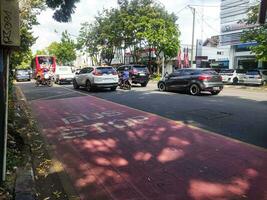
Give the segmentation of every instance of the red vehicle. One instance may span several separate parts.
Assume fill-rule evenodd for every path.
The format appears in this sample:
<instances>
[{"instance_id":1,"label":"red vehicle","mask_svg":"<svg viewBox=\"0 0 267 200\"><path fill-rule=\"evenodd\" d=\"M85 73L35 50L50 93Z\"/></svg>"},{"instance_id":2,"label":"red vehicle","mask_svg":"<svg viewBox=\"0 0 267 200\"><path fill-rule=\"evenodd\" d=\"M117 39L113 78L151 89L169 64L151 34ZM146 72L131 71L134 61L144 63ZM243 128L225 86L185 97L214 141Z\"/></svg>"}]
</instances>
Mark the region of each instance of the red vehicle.
<instances>
[{"instance_id":1,"label":"red vehicle","mask_svg":"<svg viewBox=\"0 0 267 200\"><path fill-rule=\"evenodd\" d=\"M54 73L56 68L56 58L55 56L41 55L36 55L32 61L31 66L33 70L34 76L34 78L42 77L45 71L50 71Z\"/></svg>"}]
</instances>

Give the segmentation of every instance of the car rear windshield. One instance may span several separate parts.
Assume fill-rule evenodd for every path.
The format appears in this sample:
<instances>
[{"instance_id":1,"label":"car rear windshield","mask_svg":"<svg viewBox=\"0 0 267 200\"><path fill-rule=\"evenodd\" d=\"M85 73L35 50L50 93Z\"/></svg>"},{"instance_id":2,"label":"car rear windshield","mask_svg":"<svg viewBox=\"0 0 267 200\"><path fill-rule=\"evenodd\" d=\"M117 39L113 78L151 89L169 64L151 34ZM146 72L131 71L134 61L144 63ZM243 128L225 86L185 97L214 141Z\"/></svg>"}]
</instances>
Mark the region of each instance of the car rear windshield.
<instances>
[{"instance_id":1,"label":"car rear windshield","mask_svg":"<svg viewBox=\"0 0 267 200\"><path fill-rule=\"evenodd\" d=\"M27 70L17 70L17 74L22 75L29 74L29 71Z\"/></svg>"},{"instance_id":2,"label":"car rear windshield","mask_svg":"<svg viewBox=\"0 0 267 200\"><path fill-rule=\"evenodd\" d=\"M220 73L234 73L234 70L232 69L223 69L225 70L221 70Z\"/></svg>"},{"instance_id":3,"label":"car rear windshield","mask_svg":"<svg viewBox=\"0 0 267 200\"><path fill-rule=\"evenodd\" d=\"M250 75L259 75L259 71L255 70L251 71L249 71L245 74Z\"/></svg>"},{"instance_id":4,"label":"car rear windshield","mask_svg":"<svg viewBox=\"0 0 267 200\"><path fill-rule=\"evenodd\" d=\"M58 67L58 71L61 72L65 72L72 73L72 71L70 67Z\"/></svg>"},{"instance_id":5,"label":"car rear windshield","mask_svg":"<svg viewBox=\"0 0 267 200\"><path fill-rule=\"evenodd\" d=\"M134 66L133 68L138 71L147 71L147 67L145 66Z\"/></svg>"},{"instance_id":6,"label":"car rear windshield","mask_svg":"<svg viewBox=\"0 0 267 200\"><path fill-rule=\"evenodd\" d=\"M218 75L218 73L216 71L212 70L204 70L203 69L202 74L214 75Z\"/></svg>"},{"instance_id":7,"label":"car rear windshield","mask_svg":"<svg viewBox=\"0 0 267 200\"><path fill-rule=\"evenodd\" d=\"M98 67L100 68L96 68L97 72L103 74L112 74L116 72L114 68L110 67Z\"/></svg>"}]
</instances>

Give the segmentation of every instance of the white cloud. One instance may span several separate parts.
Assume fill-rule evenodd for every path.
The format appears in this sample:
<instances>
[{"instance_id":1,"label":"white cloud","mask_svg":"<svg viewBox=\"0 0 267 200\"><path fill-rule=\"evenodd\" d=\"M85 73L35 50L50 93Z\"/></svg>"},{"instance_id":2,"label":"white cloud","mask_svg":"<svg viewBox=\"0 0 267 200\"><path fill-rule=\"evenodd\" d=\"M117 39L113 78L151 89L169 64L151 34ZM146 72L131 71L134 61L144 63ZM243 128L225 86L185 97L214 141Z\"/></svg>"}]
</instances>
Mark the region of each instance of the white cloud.
<instances>
[{"instance_id":1,"label":"white cloud","mask_svg":"<svg viewBox=\"0 0 267 200\"><path fill-rule=\"evenodd\" d=\"M190 4L191 5L210 5L206 7L194 6L196 9L196 19L195 38L201 38L202 34L204 39L213 35L218 35L220 30L220 24L219 17L220 7L219 9L220 0L162 0L158 2L161 2L169 12L173 12L177 14L179 18L177 24L178 22L181 32L181 42L184 44L191 44L192 26L192 13L190 9L185 7ZM78 35L79 29L82 22L88 21L92 21L97 14L97 12L105 8L117 7L117 0L81 0L81 2L76 5L76 10L72 17L72 21L69 23L59 23L53 20L52 15L53 15L53 11L49 9L38 16L38 20L40 23L40 25L34 27L33 31L35 36L38 37L36 44L32 47L33 51L47 47L51 42L60 40L62 30L63 31L66 30L73 35ZM202 24L202 12L204 21Z\"/></svg>"}]
</instances>

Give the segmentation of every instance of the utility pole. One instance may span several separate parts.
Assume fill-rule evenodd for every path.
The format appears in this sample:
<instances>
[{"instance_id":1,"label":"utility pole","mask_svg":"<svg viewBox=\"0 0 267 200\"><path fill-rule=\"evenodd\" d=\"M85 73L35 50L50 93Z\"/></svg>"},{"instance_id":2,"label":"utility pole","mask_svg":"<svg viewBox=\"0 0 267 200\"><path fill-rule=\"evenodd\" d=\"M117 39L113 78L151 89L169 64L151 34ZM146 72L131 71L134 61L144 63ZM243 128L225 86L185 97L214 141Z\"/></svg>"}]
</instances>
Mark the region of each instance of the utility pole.
<instances>
[{"instance_id":1,"label":"utility pole","mask_svg":"<svg viewBox=\"0 0 267 200\"><path fill-rule=\"evenodd\" d=\"M188 7L192 10L193 16L193 21L192 34L192 38L191 53L191 62L190 63L192 68L193 66L193 57L194 47L194 43L195 29L195 8L194 8L190 6Z\"/></svg>"}]
</instances>

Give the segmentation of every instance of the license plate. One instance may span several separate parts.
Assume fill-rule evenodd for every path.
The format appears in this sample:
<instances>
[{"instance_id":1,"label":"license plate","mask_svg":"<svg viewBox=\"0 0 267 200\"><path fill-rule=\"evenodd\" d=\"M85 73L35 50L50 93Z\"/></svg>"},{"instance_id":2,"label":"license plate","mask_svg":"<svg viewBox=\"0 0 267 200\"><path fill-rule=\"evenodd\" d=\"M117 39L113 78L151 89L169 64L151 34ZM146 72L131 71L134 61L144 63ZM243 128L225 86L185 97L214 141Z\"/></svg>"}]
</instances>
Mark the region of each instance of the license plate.
<instances>
[{"instance_id":1,"label":"license plate","mask_svg":"<svg viewBox=\"0 0 267 200\"><path fill-rule=\"evenodd\" d=\"M213 87L213 90L220 90L220 87Z\"/></svg>"},{"instance_id":2,"label":"license plate","mask_svg":"<svg viewBox=\"0 0 267 200\"><path fill-rule=\"evenodd\" d=\"M145 76L145 74L143 73L138 74L141 76Z\"/></svg>"}]
</instances>

